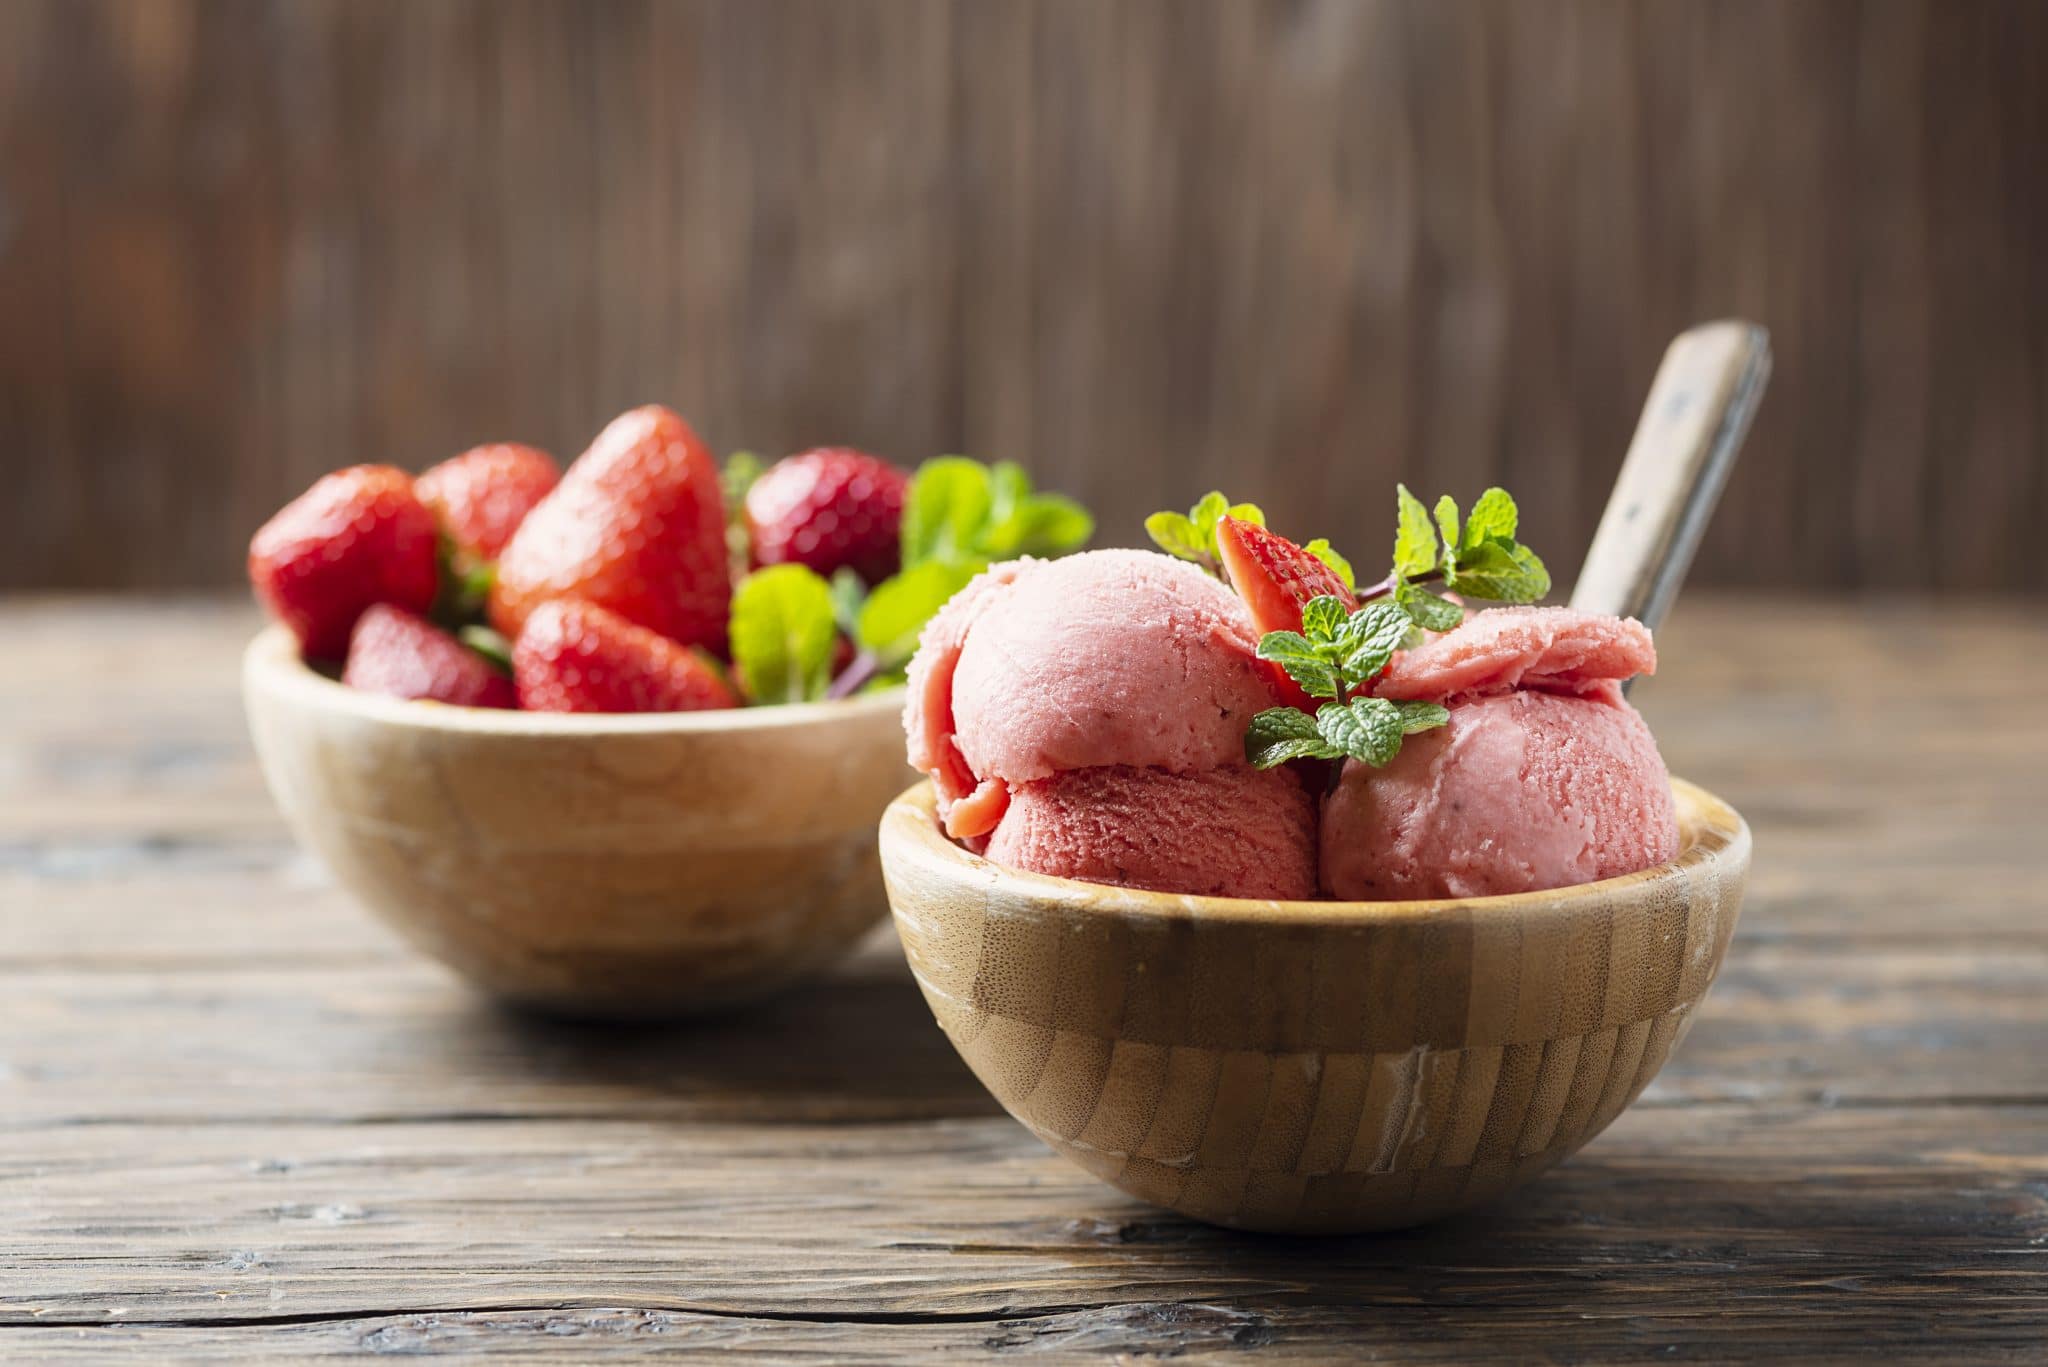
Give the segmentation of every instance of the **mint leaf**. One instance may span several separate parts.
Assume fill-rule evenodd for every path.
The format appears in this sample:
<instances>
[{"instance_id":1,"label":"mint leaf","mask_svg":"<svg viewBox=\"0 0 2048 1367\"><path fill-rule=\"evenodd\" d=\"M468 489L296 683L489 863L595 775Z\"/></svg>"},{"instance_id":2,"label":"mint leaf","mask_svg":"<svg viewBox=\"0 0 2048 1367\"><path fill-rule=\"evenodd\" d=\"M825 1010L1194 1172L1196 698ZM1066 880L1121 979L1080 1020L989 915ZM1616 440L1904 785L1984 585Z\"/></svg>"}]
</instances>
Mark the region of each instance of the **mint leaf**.
<instances>
[{"instance_id":1,"label":"mint leaf","mask_svg":"<svg viewBox=\"0 0 2048 1367\"><path fill-rule=\"evenodd\" d=\"M732 658L742 689L755 703L788 703L820 698L826 691L835 632L833 597L825 580L803 565L783 564L756 571L742 580L732 597L730 628Z\"/></svg>"},{"instance_id":2,"label":"mint leaf","mask_svg":"<svg viewBox=\"0 0 2048 1367\"><path fill-rule=\"evenodd\" d=\"M1438 563L1437 533L1428 511L1404 485L1397 485L1398 525L1393 560L1393 573L1398 578L1410 578L1436 570Z\"/></svg>"},{"instance_id":3,"label":"mint leaf","mask_svg":"<svg viewBox=\"0 0 2048 1367\"><path fill-rule=\"evenodd\" d=\"M1394 703L1401 722L1404 735L1410 735L1447 725L1449 718L1447 707L1435 702L1406 701Z\"/></svg>"},{"instance_id":4,"label":"mint leaf","mask_svg":"<svg viewBox=\"0 0 2048 1367\"><path fill-rule=\"evenodd\" d=\"M986 559L1009 559L1019 555L1056 556L1078 549L1092 537L1095 525L1092 515L1075 500L1059 494L1032 494L998 530L1000 534L977 548Z\"/></svg>"},{"instance_id":5,"label":"mint leaf","mask_svg":"<svg viewBox=\"0 0 2048 1367\"><path fill-rule=\"evenodd\" d=\"M980 562L928 561L905 570L876 586L859 610L853 635L856 644L875 655L886 668L895 668L915 652L924 624L983 567Z\"/></svg>"},{"instance_id":6,"label":"mint leaf","mask_svg":"<svg viewBox=\"0 0 2048 1367\"><path fill-rule=\"evenodd\" d=\"M1383 699L1366 697L1353 699L1346 704L1328 703L1319 709L1315 719L1317 731L1331 745L1350 757L1374 767L1382 766L1397 754L1404 734L1402 717L1395 704Z\"/></svg>"},{"instance_id":7,"label":"mint leaf","mask_svg":"<svg viewBox=\"0 0 2048 1367\"><path fill-rule=\"evenodd\" d=\"M1149 536L1161 550L1176 558L1196 562L1205 562L1209 559L1212 547L1204 545L1191 519L1183 513L1161 511L1145 518L1144 526Z\"/></svg>"},{"instance_id":8,"label":"mint leaf","mask_svg":"<svg viewBox=\"0 0 2048 1367\"><path fill-rule=\"evenodd\" d=\"M972 558L996 497L990 470L966 457L946 456L924 462L914 475L906 498L901 530L902 560L906 568L929 560Z\"/></svg>"},{"instance_id":9,"label":"mint leaf","mask_svg":"<svg viewBox=\"0 0 2048 1367\"><path fill-rule=\"evenodd\" d=\"M1286 762L1299 759L1332 759L1341 757L1342 752L1331 746L1320 734L1315 719L1296 709L1283 707L1264 710L1252 719L1245 736L1246 760L1257 769L1269 769Z\"/></svg>"},{"instance_id":10,"label":"mint leaf","mask_svg":"<svg viewBox=\"0 0 2048 1367\"><path fill-rule=\"evenodd\" d=\"M1348 613L1336 597L1324 595L1312 599L1302 609L1303 634L1310 642L1318 644L1333 642L1339 639L1339 633L1346 627Z\"/></svg>"},{"instance_id":11,"label":"mint leaf","mask_svg":"<svg viewBox=\"0 0 2048 1367\"><path fill-rule=\"evenodd\" d=\"M465 625L456 632L457 640L507 674L511 671L511 643L502 635L489 627L478 625Z\"/></svg>"},{"instance_id":12,"label":"mint leaf","mask_svg":"<svg viewBox=\"0 0 2048 1367\"><path fill-rule=\"evenodd\" d=\"M1447 588L1465 597L1488 601L1512 603L1533 603L1547 595L1552 584L1546 568L1534 552L1512 541L1489 539L1461 552L1455 565L1445 578Z\"/></svg>"},{"instance_id":13,"label":"mint leaf","mask_svg":"<svg viewBox=\"0 0 2048 1367\"><path fill-rule=\"evenodd\" d=\"M1259 658L1277 663L1312 697L1335 698L1338 692L1339 679L1336 665L1298 632L1274 632L1265 634L1255 651Z\"/></svg>"},{"instance_id":14,"label":"mint leaf","mask_svg":"<svg viewBox=\"0 0 2048 1367\"><path fill-rule=\"evenodd\" d=\"M1201 565L1212 573L1220 573L1220 558L1217 547L1217 529L1225 515L1264 526L1264 514L1257 505L1247 503L1233 504L1219 491L1211 490L1185 513L1160 512L1147 517L1144 525L1152 540L1166 553Z\"/></svg>"},{"instance_id":15,"label":"mint leaf","mask_svg":"<svg viewBox=\"0 0 2048 1367\"><path fill-rule=\"evenodd\" d=\"M1198 534L1211 544L1217 527L1221 520L1230 510L1228 499L1219 491L1212 490L1204 495L1189 511L1188 517Z\"/></svg>"},{"instance_id":16,"label":"mint leaf","mask_svg":"<svg viewBox=\"0 0 2048 1367\"><path fill-rule=\"evenodd\" d=\"M1434 509L1434 519L1444 547L1449 550L1459 546L1459 508L1455 499L1446 494L1439 497Z\"/></svg>"},{"instance_id":17,"label":"mint leaf","mask_svg":"<svg viewBox=\"0 0 2048 1367\"><path fill-rule=\"evenodd\" d=\"M1355 574L1349 561L1333 549L1327 538L1316 538L1305 545L1303 549L1333 570L1348 589L1355 591L1357 586Z\"/></svg>"},{"instance_id":18,"label":"mint leaf","mask_svg":"<svg viewBox=\"0 0 2048 1367\"><path fill-rule=\"evenodd\" d=\"M1491 539L1513 541L1518 527L1518 510L1515 501L1505 490L1498 487L1489 487L1473 505L1461 540L1455 543L1462 550L1470 550Z\"/></svg>"},{"instance_id":19,"label":"mint leaf","mask_svg":"<svg viewBox=\"0 0 2048 1367\"><path fill-rule=\"evenodd\" d=\"M1463 621L1463 609L1459 605L1406 582L1395 587L1394 601L1417 627L1432 632L1449 631Z\"/></svg>"},{"instance_id":20,"label":"mint leaf","mask_svg":"<svg viewBox=\"0 0 2048 1367\"><path fill-rule=\"evenodd\" d=\"M1393 652L1401 646L1411 625L1407 614L1397 604L1377 600L1351 614L1334 641L1341 652L1340 669L1346 686L1356 688L1366 684L1385 667Z\"/></svg>"}]
</instances>

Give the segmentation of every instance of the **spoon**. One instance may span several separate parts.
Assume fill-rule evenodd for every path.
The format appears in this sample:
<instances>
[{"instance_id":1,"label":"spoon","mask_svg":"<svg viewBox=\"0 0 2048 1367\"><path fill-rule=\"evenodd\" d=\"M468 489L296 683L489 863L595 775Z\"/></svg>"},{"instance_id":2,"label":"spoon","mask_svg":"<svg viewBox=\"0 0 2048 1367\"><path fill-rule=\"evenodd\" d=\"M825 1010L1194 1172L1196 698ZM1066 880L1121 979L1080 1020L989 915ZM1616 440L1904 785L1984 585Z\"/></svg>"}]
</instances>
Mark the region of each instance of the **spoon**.
<instances>
[{"instance_id":1,"label":"spoon","mask_svg":"<svg viewBox=\"0 0 2048 1367\"><path fill-rule=\"evenodd\" d=\"M1655 631L1674 600L1754 416L1771 369L1768 333L1764 327L1738 319L1701 325L1677 336L1665 353L1570 601L1572 608L1591 613L1635 617Z\"/></svg>"}]
</instances>

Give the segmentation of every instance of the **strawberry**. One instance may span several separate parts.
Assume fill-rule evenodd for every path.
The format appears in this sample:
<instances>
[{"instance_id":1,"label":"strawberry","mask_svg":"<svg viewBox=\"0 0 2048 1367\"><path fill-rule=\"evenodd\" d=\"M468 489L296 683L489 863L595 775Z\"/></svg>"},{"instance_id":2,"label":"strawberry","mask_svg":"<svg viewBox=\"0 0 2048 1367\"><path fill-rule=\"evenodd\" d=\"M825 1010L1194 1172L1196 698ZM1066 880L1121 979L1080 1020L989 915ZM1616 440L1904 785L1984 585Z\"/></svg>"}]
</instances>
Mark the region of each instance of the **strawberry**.
<instances>
[{"instance_id":1,"label":"strawberry","mask_svg":"<svg viewBox=\"0 0 2048 1367\"><path fill-rule=\"evenodd\" d=\"M512 681L452 636L414 614L388 604L378 604L363 613L352 634L341 682L360 690L399 698L427 700L461 706L510 708L518 706Z\"/></svg>"},{"instance_id":2,"label":"strawberry","mask_svg":"<svg viewBox=\"0 0 2048 1367\"><path fill-rule=\"evenodd\" d=\"M909 475L874 456L846 448L821 448L782 459L751 485L744 502L756 566L798 562L827 577L842 567L851 568L871 585L891 575L900 563L899 534Z\"/></svg>"},{"instance_id":3,"label":"strawberry","mask_svg":"<svg viewBox=\"0 0 2048 1367\"><path fill-rule=\"evenodd\" d=\"M1225 515L1217 525L1217 545L1223 565L1234 588L1247 605L1260 634L1281 631L1299 632L1302 628L1302 609L1310 600L1323 595L1340 599L1348 612L1358 608L1356 597L1332 568L1296 544L1256 524Z\"/></svg>"},{"instance_id":4,"label":"strawberry","mask_svg":"<svg viewBox=\"0 0 2048 1367\"><path fill-rule=\"evenodd\" d=\"M706 446L681 418L663 407L650 406L626 412L606 427L557 485L526 517L501 555L488 609L494 626L514 640L530 614L550 599L578 597L682 644L723 650L731 589L719 473Z\"/></svg>"},{"instance_id":5,"label":"strawberry","mask_svg":"<svg viewBox=\"0 0 2048 1367\"><path fill-rule=\"evenodd\" d=\"M694 711L738 706L738 698L716 669L695 653L600 606L571 599L546 602L531 613L513 648L514 677L521 706L537 711L617 713Z\"/></svg>"},{"instance_id":6,"label":"strawberry","mask_svg":"<svg viewBox=\"0 0 2048 1367\"><path fill-rule=\"evenodd\" d=\"M350 633L364 610L382 602L415 612L426 612L436 596L437 578L435 517L418 498L410 475L390 466L362 465L328 474L272 517L251 539L247 567L252 586L269 611L294 632L307 658L340 659L347 651Z\"/></svg>"},{"instance_id":7,"label":"strawberry","mask_svg":"<svg viewBox=\"0 0 2048 1367\"><path fill-rule=\"evenodd\" d=\"M420 499L439 517L442 528L461 551L480 561L496 561L524 517L560 482L560 471L550 454L533 447L510 442L475 447L428 469L414 483Z\"/></svg>"}]
</instances>

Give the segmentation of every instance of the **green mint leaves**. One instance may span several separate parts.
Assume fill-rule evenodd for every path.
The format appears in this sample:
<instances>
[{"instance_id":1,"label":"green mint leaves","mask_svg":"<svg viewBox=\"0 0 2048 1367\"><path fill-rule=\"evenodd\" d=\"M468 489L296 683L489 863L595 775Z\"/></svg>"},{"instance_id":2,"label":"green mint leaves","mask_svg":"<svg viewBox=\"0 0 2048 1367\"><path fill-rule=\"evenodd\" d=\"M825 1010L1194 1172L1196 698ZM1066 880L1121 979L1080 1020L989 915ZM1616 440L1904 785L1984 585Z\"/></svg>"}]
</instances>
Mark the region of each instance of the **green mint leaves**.
<instances>
[{"instance_id":1,"label":"green mint leaves","mask_svg":"<svg viewBox=\"0 0 2048 1367\"><path fill-rule=\"evenodd\" d=\"M1221 564L1216 537L1219 523L1226 516L1265 526L1265 517L1259 506L1248 503L1232 504L1221 492L1211 490L1184 514L1167 511L1154 513L1145 520L1145 529L1159 549L1176 558L1196 563L1213 575L1221 575Z\"/></svg>"},{"instance_id":2,"label":"green mint leaves","mask_svg":"<svg viewBox=\"0 0 2048 1367\"><path fill-rule=\"evenodd\" d=\"M1350 694L1366 687L1382 671L1411 628L1411 618L1397 603L1382 599L1348 613L1337 598L1322 595L1303 607L1303 631L1267 633L1256 650L1259 657L1279 664L1310 697L1328 699L1313 716L1296 708L1270 708L1255 716L1245 736L1246 759L1256 768L1266 769L1292 760L1353 758L1378 768L1398 754L1404 736L1445 724L1449 713L1436 703L1394 701Z\"/></svg>"},{"instance_id":3,"label":"green mint leaves","mask_svg":"<svg viewBox=\"0 0 2048 1367\"><path fill-rule=\"evenodd\" d=\"M902 570L867 593L851 574L836 576L830 590L842 628L859 649L869 688L899 683L927 620L990 562L1029 555L1053 557L1079 549L1094 535L1094 519L1080 503L1061 494L1036 492L1026 471L1012 461L986 465L963 456L946 456L927 461L917 469L907 493L901 532Z\"/></svg>"},{"instance_id":4,"label":"green mint leaves","mask_svg":"<svg viewBox=\"0 0 2048 1367\"><path fill-rule=\"evenodd\" d=\"M1441 704L1425 702L1397 702L1368 696L1323 704L1314 716L1293 708L1269 708L1253 718L1245 738L1247 760L1256 768L1267 769L1296 759L1335 760L1351 758L1376 768L1385 765L1398 754L1405 736L1445 725L1449 714Z\"/></svg>"},{"instance_id":5,"label":"green mint leaves","mask_svg":"<svg viewBox=\"0 0 2048 1367\"><path fill-rule=\"evenodd\" d=\"M1400 647L1410 625L1407 615L1395 604L1380 600L1348 614L1337 598L1324 596L1313 599L1303 608L1303 629L1300 633L1283 631L1265 634L1257 648L1258 657L1277 663L1312 697L1338 699L1348 691L1364 687L1384 668L1394 651Z\"/></svg>"},{"instance_id":6,"label":"green mint leaves","mask_svg":"<svg viewBox=\"0 0 2048 1367\"><path fill-rule=\"evenodd\" d=\"M924 462L914 476L906 498L902 527L902 562L907 570L931 561L965 562L1009 559L1024 555L1057 556L1078 549L1094 534L1094 519L1079 503L1062 495L1035 492L1025 471L1013 462L1001 462L991 467L964 457L946 456Z\"/></svg>"},{"instance_id":7,"label":"green mint leaves","mask_svg":"<svg viewBox=\"0 0 2048 1367\"><path fill-rule=\"evenodd\" d=\"M1389 584L1395 601L1417 627L1431 631L1446 631L1462 620L1462 608L1419 586L1433 580L1464 598L1488 602L1527 603L1538 601L1550 591L1550 577L1539 556L1515 540L1519 512L1511 495L1496 486L1485 491L1462 520L1457 502L1445 494L1431 510L1403 486L1397 486L1397 533Z\"/></svg>"},{"instance_id":8,"label":"green mint leaves","mask_svg":"<svg viewBox=\"0 0 2048 1367\"><path fill-rule=\"evenodd\" d=\"M833 590L822 577L803 565L783 564L757 570L741 581L733 594L729 632L732 660L741 685L751 702L761 704L802 702L823 698L828 687L836 630Z\"/></svg>"}]
</instances>

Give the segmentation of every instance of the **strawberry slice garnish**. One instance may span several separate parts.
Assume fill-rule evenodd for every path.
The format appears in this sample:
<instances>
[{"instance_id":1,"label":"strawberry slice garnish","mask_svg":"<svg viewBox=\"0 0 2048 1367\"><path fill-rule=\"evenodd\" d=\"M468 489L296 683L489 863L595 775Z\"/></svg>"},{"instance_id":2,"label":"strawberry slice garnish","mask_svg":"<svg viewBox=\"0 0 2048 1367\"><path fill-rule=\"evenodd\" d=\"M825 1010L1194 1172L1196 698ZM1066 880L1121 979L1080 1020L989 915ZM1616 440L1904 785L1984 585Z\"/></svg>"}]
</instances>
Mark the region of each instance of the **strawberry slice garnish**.
<instances>
[{"instance_id":1,"label":"strawberry slice garnish","mask_svg":"<svg viewBox=\"0 0 2048 1367\"><path fill-rule=\"evenodd\" d=\"M735 707L739 700L717 670L696 653L599 606L573 600L557 600L538 607L529 616L513 648L513 669L520 705L534 711L615 713L691 711Z\"/></svg>"},{"instance_id":2,"label":"strawberry slice garnish","mask_svg":"<svg viewBox=\"0 0 2048 1367\"><path fill-rule=\"evenodd\" d=\"M451 635L411 612L381 603L363 613L352 633L342 682L359 690L405 699L434 701L453 705L495 708L516 708L517 700L511 679Z\"/></svg>"},{"instance_id":3,"label":"strawberry slice garnish","mask_svg":"<svg viewBox=\"0 0 2048 1367\"><path fill-rule=\"evenodd\" d=\"M570 597L592 603L685 646L698 645L723 653L730 596L730 574L720 476L707 447L683 419L664 407L650 406L629 411L606 427L554 488L525 518L500 557L488 608L493 625L508 638L516 639L530 614L548 601Z\"/></svg>"},{"instance_id":4,"label":"strawberry slice garnish","mask_svg":"<svg viewBox=\"0 0 2048 1367\"><path fill-rule=\"evenodd\" d=\"M1300 546L1257 524L1225 516L1217 526L1217 544L1221 560L1233 587L1248 606L1260 634L1282 631L1300 632L1303 622L1302 609L1317 596L1336 597L1349 613L1358 607L1356 597L1332 568Z\"/></svg>"},{"instance_id":5,"label":"strawberry slice garnish","mask_svg":"<svg viewBox=\"0 0 2048 1367\"><path fill-rule=\"evenodd\" d=\"M362 465L328 474L271 518L251 539L247 567L252 586L269 611L295 633L306 658L337 661L348 651L351 630L367 608L385 602L415 612L425 612L435 600L438 578L435 517L417 496L411 475L390 466Z\"/></svg>"}]
</instances>

